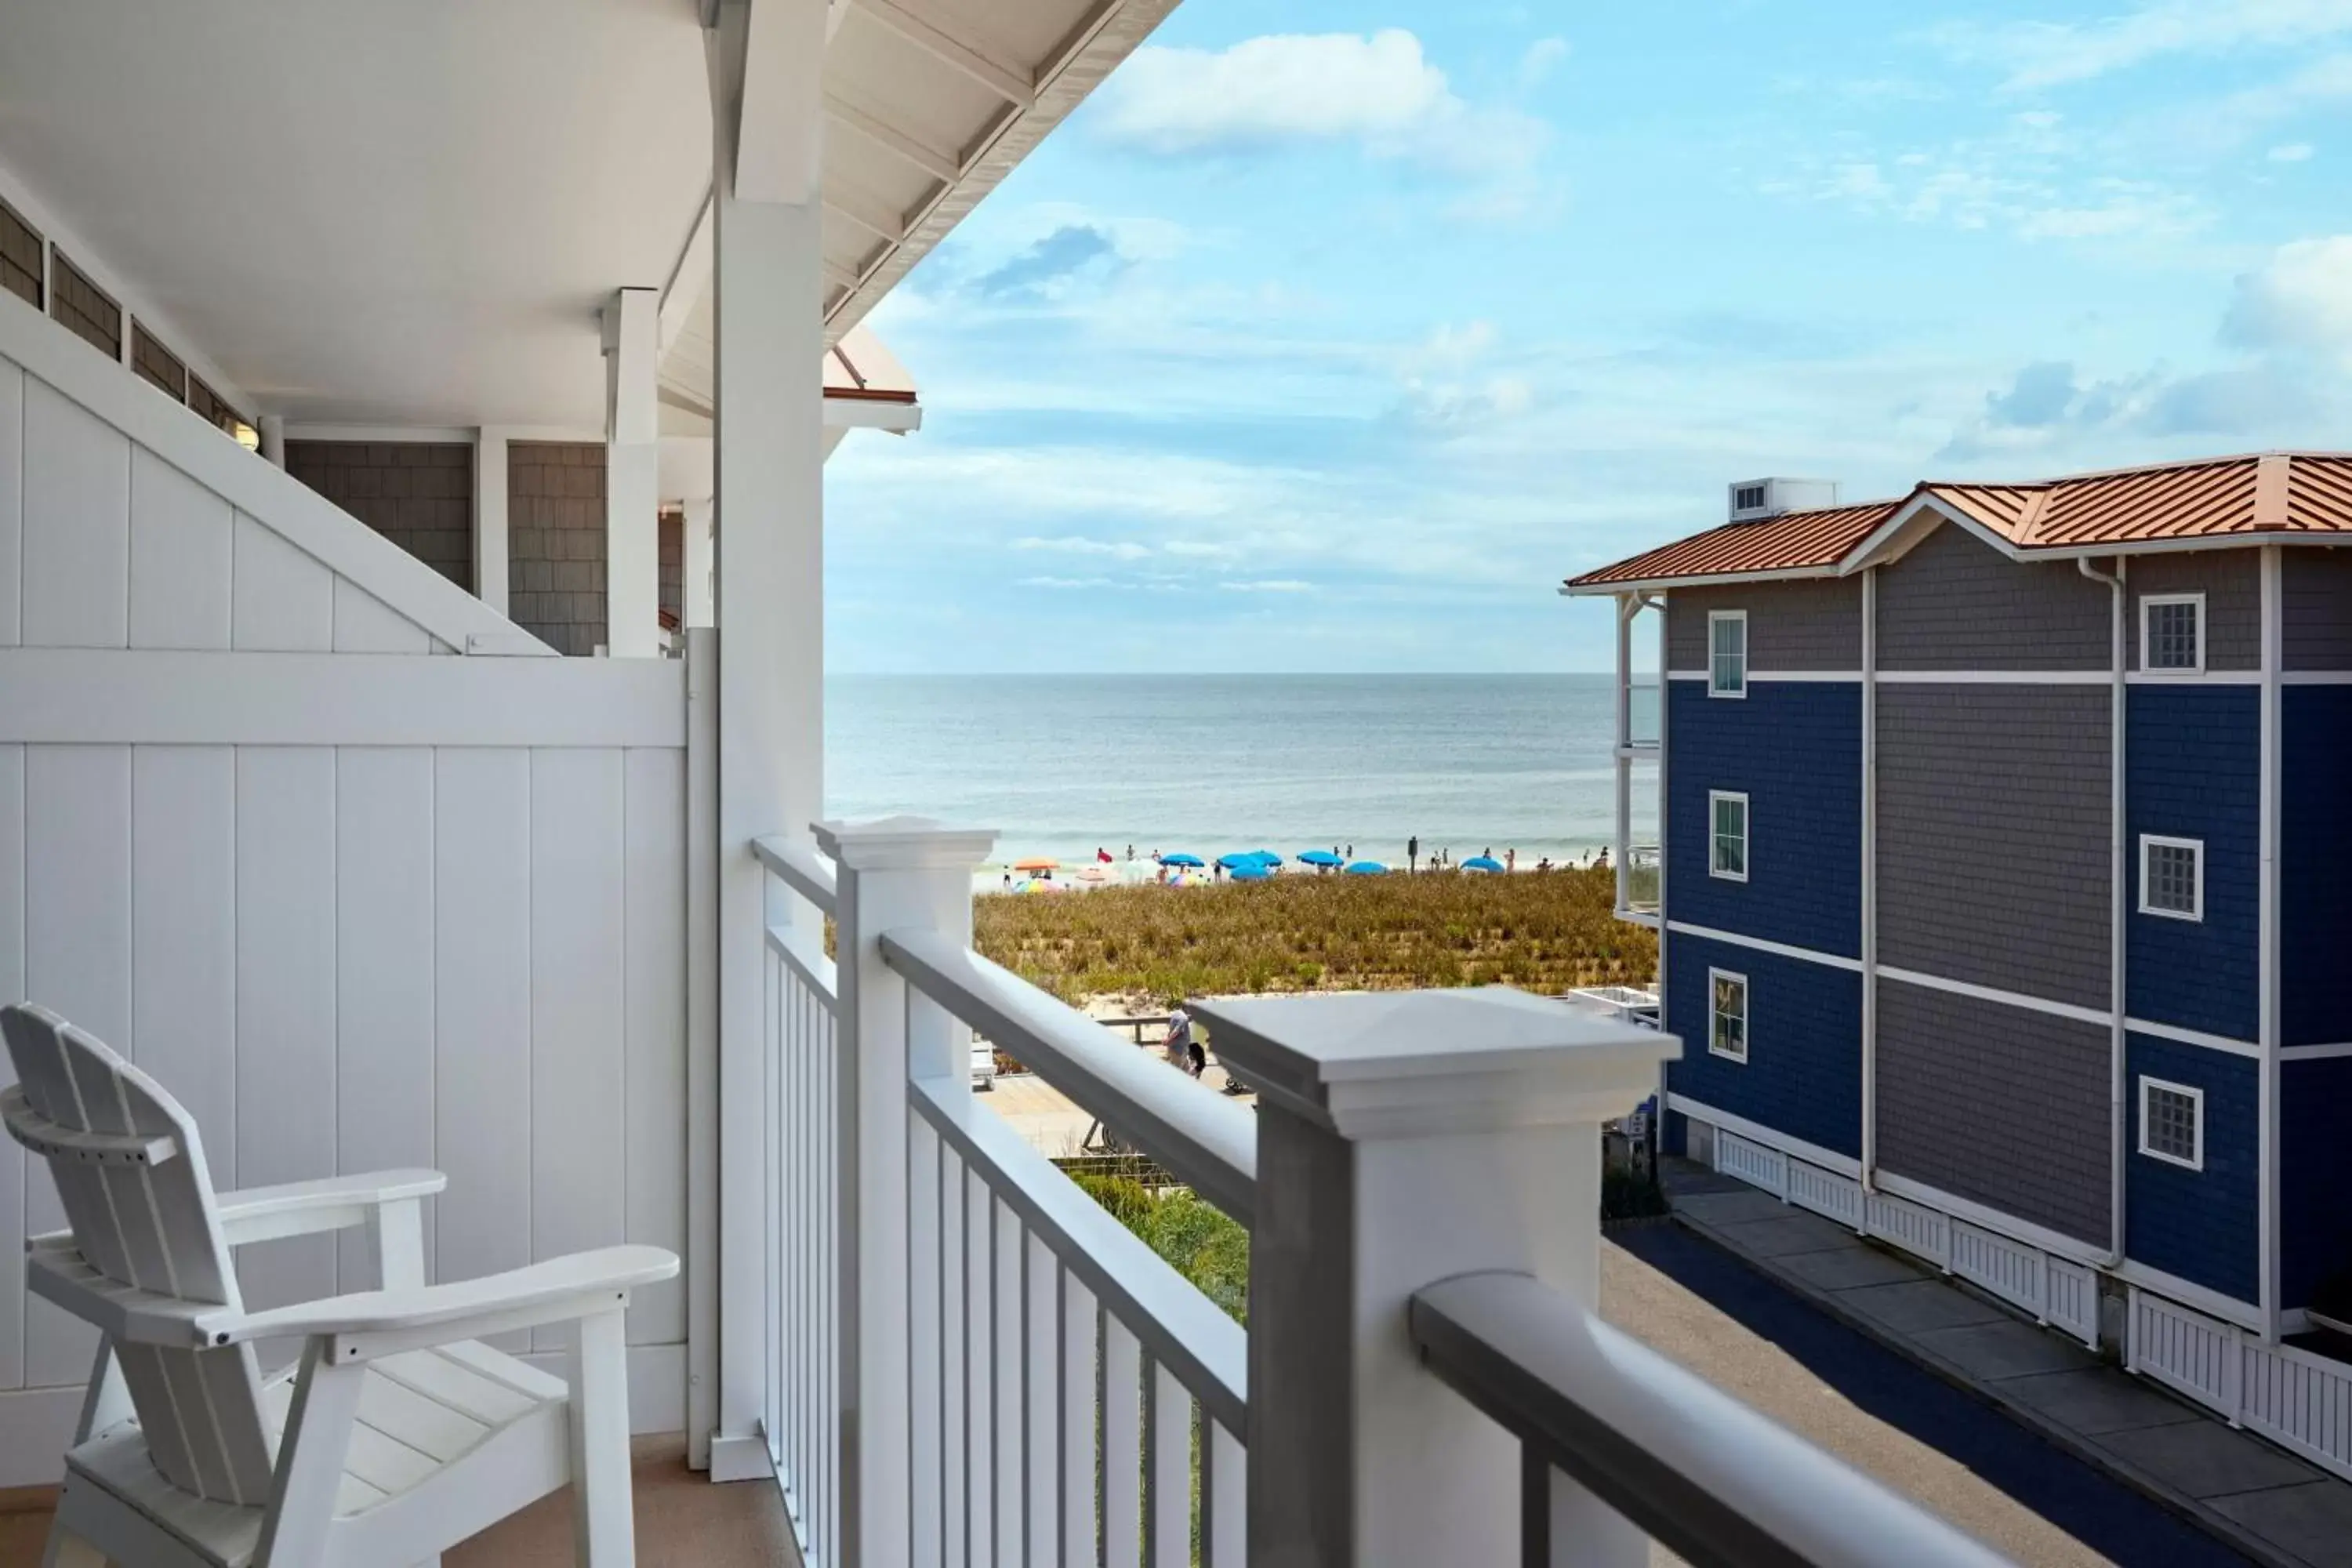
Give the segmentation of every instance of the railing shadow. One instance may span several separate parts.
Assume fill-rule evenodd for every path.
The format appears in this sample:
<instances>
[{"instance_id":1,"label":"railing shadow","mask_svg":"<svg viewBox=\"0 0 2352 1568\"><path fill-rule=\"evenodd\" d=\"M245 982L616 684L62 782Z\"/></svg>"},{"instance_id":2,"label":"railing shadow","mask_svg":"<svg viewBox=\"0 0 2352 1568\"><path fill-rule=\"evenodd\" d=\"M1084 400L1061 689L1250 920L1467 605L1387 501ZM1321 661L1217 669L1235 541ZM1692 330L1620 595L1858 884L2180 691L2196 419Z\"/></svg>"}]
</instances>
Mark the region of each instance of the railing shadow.
<instances>
[{"instance_id":1,"label":"railing shadow","mask_svg":"<svg viewBox=\"0 0 2352 1568\"><path fill-rule=\"evenodd\" d=\"M2247 1559L1973 1397L1843 1324L1729 1255L1674 1224L1664 1224L1614 1230L1607 1239L1787 1354L1864 1414L1939 1452L2089 1548L2119 1563L2162 1563L2179 1568L2241 1568Z\"/></svg>"}]
</instances>

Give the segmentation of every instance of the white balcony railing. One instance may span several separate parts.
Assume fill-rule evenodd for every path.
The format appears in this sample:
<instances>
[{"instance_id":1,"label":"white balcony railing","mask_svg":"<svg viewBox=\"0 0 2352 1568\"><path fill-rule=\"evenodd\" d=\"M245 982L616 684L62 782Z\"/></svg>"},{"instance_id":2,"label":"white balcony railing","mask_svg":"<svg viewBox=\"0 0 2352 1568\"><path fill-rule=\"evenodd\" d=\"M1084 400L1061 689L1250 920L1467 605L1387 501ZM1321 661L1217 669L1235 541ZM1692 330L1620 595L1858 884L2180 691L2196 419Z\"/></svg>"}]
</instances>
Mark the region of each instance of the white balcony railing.
<instances>
[{"instance_id":1,"label":"white balcony railing","mask_svg":"<svg viewBox=\"0 0 2352 1568\"><path fill-rule=\"evenodd\" d=\"M1254 1114L971 952L970 872L991 841L908 819L819 829L838 877L811 850L772 840L758 847L770 876L770 1447L806 1562L863 1568L1033 1563L1237 1568L1249 1562L1548 1563L1632 1568L1654 1534L1694 1563L1992 1564L1985 1549L1597 1321L1600 1123L1632 1108L1679 1043L1649 1026L1507 990L1200 1002L1215 1050L1261 1090ZM1253 1233L1248 1328L1237 1323L973 1097L968 1055L975 1028ZM834 917L837 966L793 899Z\"/></svg>"}]
</instances>

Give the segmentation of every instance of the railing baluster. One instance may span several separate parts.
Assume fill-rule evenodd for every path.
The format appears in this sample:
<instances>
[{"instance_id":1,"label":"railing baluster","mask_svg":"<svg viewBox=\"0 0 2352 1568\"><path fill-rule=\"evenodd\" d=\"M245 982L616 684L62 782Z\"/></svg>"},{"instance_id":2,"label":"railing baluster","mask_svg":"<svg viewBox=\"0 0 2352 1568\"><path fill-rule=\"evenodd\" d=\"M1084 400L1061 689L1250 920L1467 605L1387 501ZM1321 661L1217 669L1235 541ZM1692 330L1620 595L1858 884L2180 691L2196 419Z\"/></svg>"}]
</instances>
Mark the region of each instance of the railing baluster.
<instances>
[{"instance_id":1,"label":"railing baluster","mask_svg":"<svg viewBox=\"0 0 2352 1568\"><path fill-rule=\"evenodd\" d=\"M910 1490L908 1521L912 1568L936 1568L940 1557L940 1413L939 1402L926 1392L939 1387L940 1370L940 1323L934 1310L939 1292L940 1252L940 1166L943 1150L935 1131L908 1106L908 1249L909 1300Z\"/></svg>"},{"instance_id":2,"label":"railing baluster","mask_svg":"<svg viewBox=\"0 0 2352 1568\"><path fill-rule=\"evenodd\" d=\"M782 1150L780 1117L782 1066L780 1006L784 978L780 959L762 943L762 1037L766 1046L762 1068L763 1101L762 1203L771 1223L762 1228L762 1276L769 1301L777 1301L781 1282L780 1202L782 1193L780 1165ZM762 1398L762 1437L780 1478L786 1474L779 1408L782 1383L777 1368L785 1330L781 1314L771 1311L762 1326L766 1370Z\"/></svg>"},{"instance_id":3,"label":"railing baluster","mask_svg":"<svg viewBox=\"0 0 2352 1568\"><path fill-rule=\"evenodd\" d=\"M996 1361L992 1323L995 1313L992 1258L993 1204L984 1181L968 1172L966 1185L966 1224L964 1240L966 1265L965 1321L967 1331L965 1366L967 1457L967 1537L969 1560L975 1567L995 1562L994 1502Z\"/></svg>"},{"instance_id":4,"label":"railing baluster","mask_svg":"<svg viewBox=\"0 0 2352 1568\"><path fill-rule=\"evenodd\" d=\"M1145 1568L1187 1568L1190 1563L1192 1513L1191 1466L1193 1415L1192 1400L1171 1373L1154 1362L1146 1385L1148 1406L1146 1420L1148 1482L1145 1501L1147 1519Z\"/></svg>"},{"instance_id":5,"label":"railing baluster","mask_svg":"<svg viewBox=\"0 0 2352 1568\"><path fill-rule=\"evenodd\" d=\"M818 1537L820 1556L829 1562L834 1556L840 1529L840 1449L843 1438L839 1394L839 1319L841 1278L837 1233L841 1213L840 1134L841 1063L838 1030L829 1026L820 1029L824 1075L822 1095L823 1194L819 1268L822 1282L822 1349L819 1362L821 1426L819 1445L824 1524Z\"/></svg>"},{"instance_id":6,"label":"railing baluster","mask_svg":"<svg viewBox=\"0 0 2352 1568\"><path fill-rule=\"evenodd\" d=\"M941 1141L937 1200L941 1219L938 1268L939 1292L935 1302L941 1362L939 1387L941 1468L940 1559L947 1568L963 1568L967 1561L967 1489L971 1448L967 1439L966 1302L966 1168L961 1157Z\"/></svg>"},{"instance_id":7,"label":"railing baluster","mask_svg":"<svg viewBox=\"0 0 2352 1568\"><path fill-rule=\"evenodd\" d=\"M1060 1368L1058 1267L1042 1238L1024 1229L1025 1419L1024 1466L1026 1483L1024 1507L1025 1560L1034 1568L1055 1568L1058 1532L1058 1375Z\"/></svg>"},{"instance_id":8,"label":"railing baluster","mask_svg":"<svg viewBox=\"0 0 2352 1568\"><path fill-rule=\"evenodd\" d=\"M1117 1319L1105 1316L1103 1340L1102 1522L1105 1568L1140 1568L1143 1518L1144 1415L1142 1393L1145 1367L1137 1336Z\"/></svg>"},{"instance_id":9,"label":"railing baluster","mask_svg":"<svg viewBox=\"0 0 2352 1568\"><path fill-rule=\"evenodd\" d=\"M1098 1302L1073 1272L1061 1271L1062 1409L1059 1426L1059 1473L1061 1509L1059 1561L1067 1568L1082 1568L1096 1562L1096 1500Z\"/></svg>"},{"instance_id":10,"label":"railing baluster","mask_svg":"<svg viewBox=\"0 0 2352 1568\"><path fill-rule=\"evenodd\" d=\"M995 1383L995 1426L993 1450L996 1531L994 1560L999 1568L1014 1568L1024 1561L1024 1348L1023 1233L1019 1216L1007 1205L992 1200L995 1342L992 1367Z\"/></svg>"},{"instance_id":11,"label":"railing baluster","mask_svg":"<svg viewBox=\"0 0 2352 1568\"><path fill-rule=\"evenodd\" d=\"M1208 1568L1245 1568L1247 1457L1238 1436L1203 1414L1202 1425L1207 1439L1202 1458L1202 1545Z\"/></svg>"}]
</instances>

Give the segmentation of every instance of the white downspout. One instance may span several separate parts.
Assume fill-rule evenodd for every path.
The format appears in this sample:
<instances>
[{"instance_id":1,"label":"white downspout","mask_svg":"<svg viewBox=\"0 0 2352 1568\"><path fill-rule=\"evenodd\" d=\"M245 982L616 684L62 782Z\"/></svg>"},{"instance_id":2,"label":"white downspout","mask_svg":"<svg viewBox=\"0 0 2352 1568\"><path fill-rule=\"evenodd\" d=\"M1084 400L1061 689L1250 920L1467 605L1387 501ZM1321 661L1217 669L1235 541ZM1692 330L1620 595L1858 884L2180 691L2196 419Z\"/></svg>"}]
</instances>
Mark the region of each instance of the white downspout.
<instances>
[{"instance_id":1,"label":"white downspout","mask_svg":"<svg viewBox=\"0 0 2352 1568\"><path fill-rule=\"evenodd\" d=\"M1864 571L1861 584L1861 835L1860 901L1861 1018L1861 1132L1860 1186L1865 1194L1874 1194L1877 1152L1876 1105L1877 946L1875 868L1876 817L1875 741L1876 669L1875 604L1877 568Z\"/></svg>"},{"instance_id":2,"label":"white downspout","mask_svg":"<svg viewBox=\"0 0 2352 1568\"><path fill-rule=\"evenodd\" d=\"M2112 607L2111 820L2110 1082L2110 1247L2096 1266L2108 1269L2121 1263L2126 1250L2126 938L2127 862L2127 838L2126 816L2126 614L2124 557L2117 556L2113 575L2094 570L2089 556L2076 560L2083 576L2110 585Z\"/></svg>"}]
</instances>

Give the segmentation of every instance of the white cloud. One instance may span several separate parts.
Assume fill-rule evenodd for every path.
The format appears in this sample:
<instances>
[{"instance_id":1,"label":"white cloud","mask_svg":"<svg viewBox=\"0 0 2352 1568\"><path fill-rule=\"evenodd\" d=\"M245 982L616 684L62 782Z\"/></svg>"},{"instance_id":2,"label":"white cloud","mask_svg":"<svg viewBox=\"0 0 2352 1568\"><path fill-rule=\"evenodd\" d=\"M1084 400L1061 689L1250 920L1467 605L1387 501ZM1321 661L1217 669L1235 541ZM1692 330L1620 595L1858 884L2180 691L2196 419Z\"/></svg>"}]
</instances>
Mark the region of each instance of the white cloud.
<instances>
[{"instance_id":1,"label":"white cloud","mask_svg":"<svg viewBox=\"0 0 2352 1568\"><path fill-rule=\"evenodd\" d=\"M2307 162L2314 154L2315 150L2310 143L2291 143L2271 147L2266 155L2270 162L2285 163Z\"/></svg>"},{"instance_id":2,"label":"white cloud","mask_svg":"<svg viewBox=\"0 0 2352 1568\"><path fill-rule=\"evenodd\" d=\"M2007 70L2006 86L2014 90L2032 90L2083 81L2173 55L2210 56L2242 49L2292 47L2352 32L2352 8L2340 0L2158 0L2140 8L2084 24L2029 21L1997 25L1954 24L1937 29L1933 35L1949 52L1964 61L1990 63Z\"/></svg>"},{"instance_id":3,"label":"white cloud","mask_svg":"<svg viewBox=\"0 0 2352 1568\"><path fill-rule=\"evenodd\" d=\"M2238 279L2236 294L2224 326L2224 339L2242 346L2289 353L2310 351L2339 356L2352 366L2352 234L2296 241L2280 247L2264 268Z\"/></svg>"},{"instance_id":4,"label":"white cloud","mask_svg":"<svg viewBox=\"0 0 2352 1568\"><path fill-rule=\"evenodd\" d=\"M1518 76L1522 89L1530 89L1540 84L1570 53L1570 47L1565 39L1555 36L1538 39L1525 51L1519 63Z\"/></svg>"},{"instance_id":5,"label":"white cloud","mask_svg":"<svg viewBox=\"0 0 2352 1568\"><path fill-rule=\"evenodd\" d=\"M1270 35L1246 39L1223 50L1150 45L1138 50L1108 82L1101 94L1099 131L1114 141L1162 156L1313 143L1355 144L1367 153L1493 184L1463 216L1512 216L1534 203L1529 174L1549 135L1545 122L1508 108L1472 106L1457 95L1411 31L1391 27L1371 34Z\"/></svg>"},{"instance_id":6,"label":"white cloud","mask_svg":"<svg viewBox=\"0 0 2352 1568\"><path fill-rule=\"evenodd\" d=\"M1217 585L1226 591L1256 593L1299 594L1315 592L1317 584L1299 579L1273 579L1273 580L1231 581L1222 583Z\"/></svg>"},{"instance_id":7,"label":"white cloud","mask_svg":"<svg viewBox=\"0 0 2352 1568\"><path fill-rule=\"evenodd\" d=\"M1108 578L1075 578L1050 576L1034 576L1017 580L1016 586L1060 590L1076 590L1103 589L1114 586Z\"/></svg>"},{"instance_id":8,"label":"white cloud","mask_svg":"<svg viewBox=\"0 0 2352 1568\"><path fill-rule=\"evenodd\" d=\"M1044 551L1128 560L1142 559L1152 553L1148 547L1132 542L1107 542L1082 536L1043 537L1024 536L1012 541L1012 548L1024 551Z\"/></svg>"}]
</instances>

